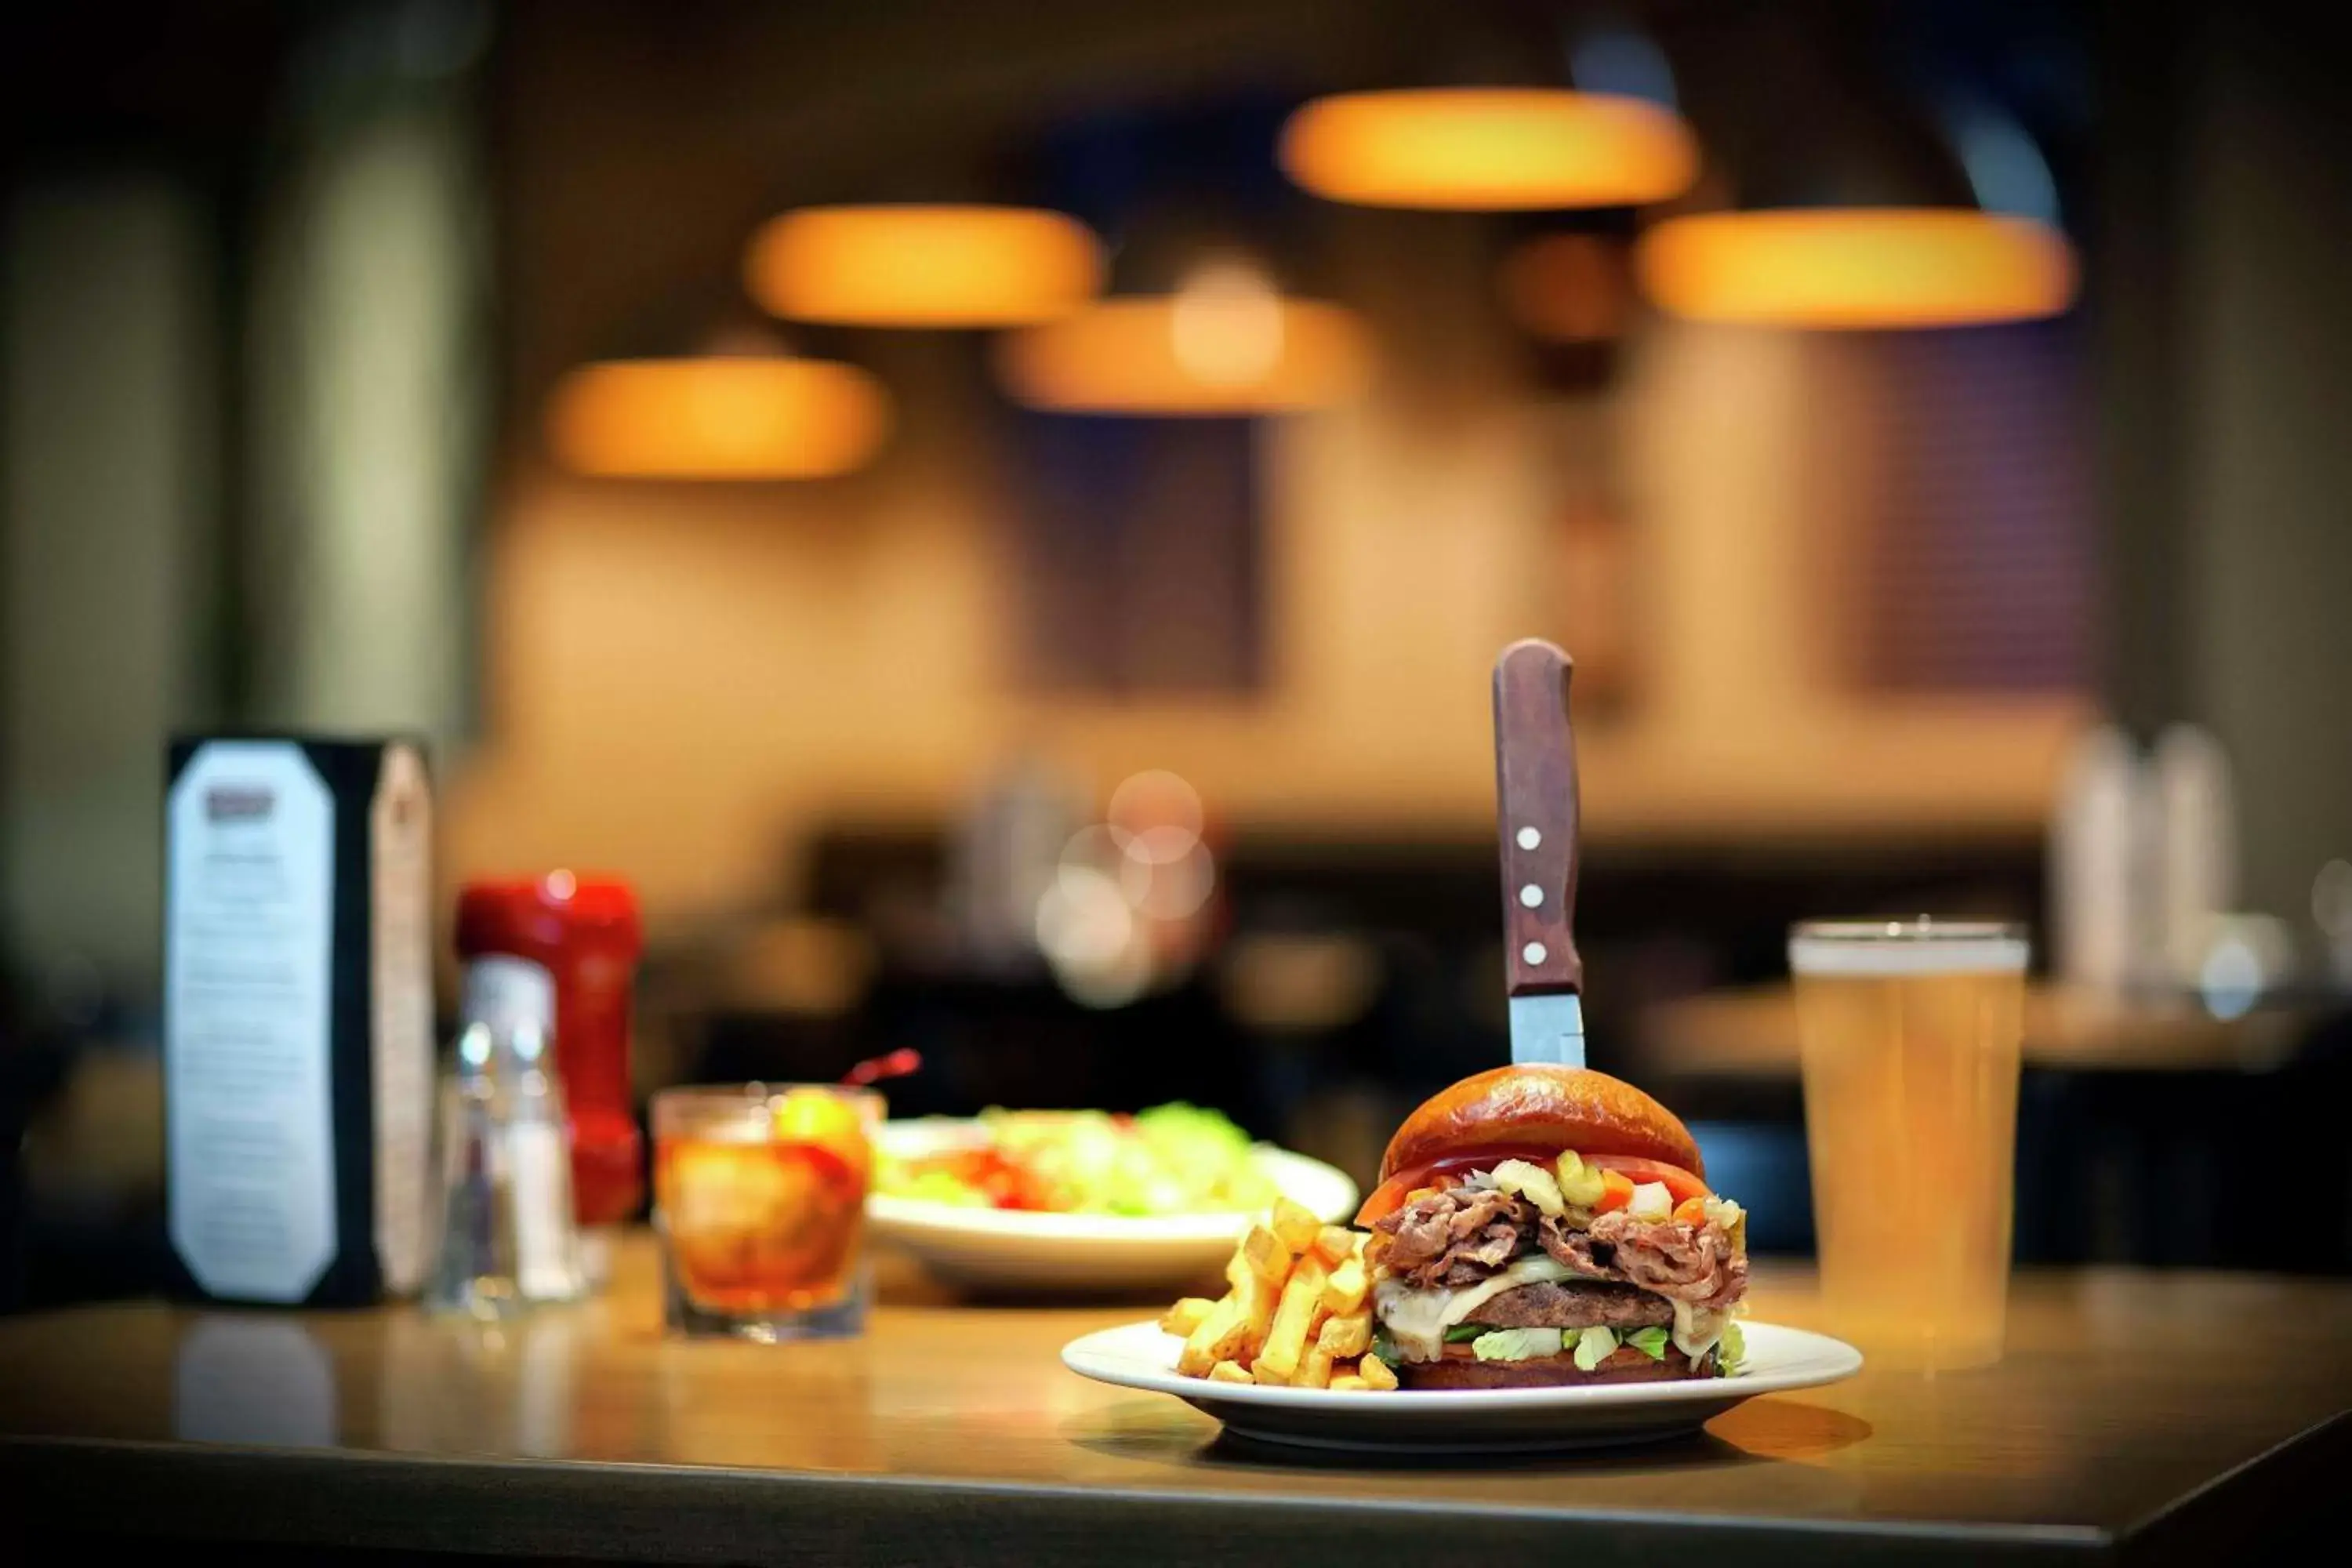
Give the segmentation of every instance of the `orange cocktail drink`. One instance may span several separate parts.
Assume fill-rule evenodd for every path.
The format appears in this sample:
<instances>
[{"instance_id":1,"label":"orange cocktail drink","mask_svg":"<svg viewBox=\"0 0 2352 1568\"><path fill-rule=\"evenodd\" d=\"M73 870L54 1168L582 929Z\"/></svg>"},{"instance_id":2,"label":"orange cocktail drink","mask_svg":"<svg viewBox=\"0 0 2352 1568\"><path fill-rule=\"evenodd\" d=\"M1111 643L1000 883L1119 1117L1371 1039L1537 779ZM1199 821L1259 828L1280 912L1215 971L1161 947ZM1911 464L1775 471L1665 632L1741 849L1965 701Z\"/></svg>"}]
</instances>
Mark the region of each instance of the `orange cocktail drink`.
<instances>
[{"instance_id":1,"label":"orange cocktail drink","mask_svg":"<svg viewBox=\"0 0 2352 1568\"><path fill-rule=\"evenodd\" d=\"M871 1131L881 1117L881 1097L866 1090L820 1085L676 1089L656 1096L653 1108L656 1223L663 1239L667 1323L680 1332L775 1340L853 1334L861 1329L867 1289L863 1214L872 1163Z\"/></svg>"}]
</instances>

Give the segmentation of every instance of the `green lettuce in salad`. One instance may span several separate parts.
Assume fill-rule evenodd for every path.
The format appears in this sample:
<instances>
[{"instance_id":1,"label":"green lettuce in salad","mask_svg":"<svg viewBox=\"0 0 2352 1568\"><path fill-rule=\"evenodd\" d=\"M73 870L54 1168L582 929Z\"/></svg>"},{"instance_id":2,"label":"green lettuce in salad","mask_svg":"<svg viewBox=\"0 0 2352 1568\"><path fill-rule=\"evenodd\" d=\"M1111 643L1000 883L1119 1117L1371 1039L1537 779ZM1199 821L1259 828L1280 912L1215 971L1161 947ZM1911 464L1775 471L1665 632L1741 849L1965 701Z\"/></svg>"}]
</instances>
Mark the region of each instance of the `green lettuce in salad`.
<instances>
[{"instance_id":1,"label":"green lettuce in salad","mask_svg":"<svg viewBox=\"0 0 2352 1568\"><path fill-rule=\"evenodd\" d=\"M990 1110L981 1118L997 1149L1008 1159L1024 1163L1053 1191L1066 1212L1141 1216L1204 1212L1258 1210L1271 1204L1278 1189L1261 1167L1247 1134L1215 1110L1172 1101L1124 1119L1092 1110L1045 1113Z\"/></svg>"}]
</instances>

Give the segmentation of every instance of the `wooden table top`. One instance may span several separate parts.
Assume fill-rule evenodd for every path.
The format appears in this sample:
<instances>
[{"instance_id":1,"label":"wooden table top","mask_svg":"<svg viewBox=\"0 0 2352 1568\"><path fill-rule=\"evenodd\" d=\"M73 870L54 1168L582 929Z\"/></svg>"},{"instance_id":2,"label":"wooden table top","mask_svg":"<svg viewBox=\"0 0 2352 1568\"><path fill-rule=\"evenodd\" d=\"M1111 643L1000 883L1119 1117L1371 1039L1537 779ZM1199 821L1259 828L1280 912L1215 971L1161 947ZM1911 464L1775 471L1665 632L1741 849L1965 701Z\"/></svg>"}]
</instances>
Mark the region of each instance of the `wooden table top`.
<instances>
[{"instance_id":1,"label":"wooden table top","mask_svg":"<svg viewBox=\"0 0 2352 1568\"><path fill-rule=\"evenodd\" d=\"M650 1244L633 1239L606 1299L493 1332L401 1309L294 1315L125 1303L0 1321L0 1510L26 1528L428 1551L697 1562L956 1560L1033 1563L1095 1552L1165 1560L1447 1563L1527 1548L1549 1561L1627 1563L1721 1544L1738 1563L2231 1558L2249 1523L2269 1528L2336 1492L2352 1445L2352 1284L2105 1269L2020 1277L2008 1358L1995 1368L1931 1378L1869 1371L1842 1385L1750 1400L1694 1437L1658 1447L1536 1459L1300 1460L1237 1447L1181 1402L1086 1383L1057 1364L1058 1347L1077 1333L1140 1315L1138 1307L1037 1308L935 1305L904 1276L860 1342L778 1346L669 1341L657 1332ZM1753 1301L1759 1320L1816 1321L1810 1272L1761 1264Z\"/></svg>"},{"instance_id":2,"label":"wooden table top","mask_svg":"<svg viewBox=\"0 0 2352 1568\"><path fill-rule=\"evenodd\" d=\"M2030 984L2025 994L2022 1049L2027 1066L2074 1071L2228 1071L2269 1069L2290 1056L2310 1016L2295 1009L2262 1009L2234 1019L2221 1019L2189 1000L2147 1003L2057 985ZM1646 1070L1661 1078L1794 1077L1799 1069L1798 1021L1792 990L1783 984L1706 994L1649 1008L1639 1023L1640 1041Z\"/></svg>"}]
</instances>

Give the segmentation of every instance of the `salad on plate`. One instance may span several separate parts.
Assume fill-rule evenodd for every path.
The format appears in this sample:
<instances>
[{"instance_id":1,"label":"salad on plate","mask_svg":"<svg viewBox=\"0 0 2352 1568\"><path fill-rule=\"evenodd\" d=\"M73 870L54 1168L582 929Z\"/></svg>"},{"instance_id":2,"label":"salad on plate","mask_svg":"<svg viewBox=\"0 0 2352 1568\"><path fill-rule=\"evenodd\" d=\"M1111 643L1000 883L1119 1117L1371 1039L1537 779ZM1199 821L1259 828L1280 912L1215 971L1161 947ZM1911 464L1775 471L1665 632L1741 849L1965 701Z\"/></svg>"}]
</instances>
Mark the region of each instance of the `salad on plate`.
<instances>
[{"instance_id":1,"label":"salad on plate","mask_svg":"<svg viewBox=\"0 0 2352 1568\"><path fill-rule=\"evenodd\" d=\"M877 1193L888 1197L973 1209L1152 1217L1264 1210L1278 1194L1276 1184L1243 1129L1214 1110L1173 1101L1131 1114L1087 1110L988 1110L974 1121L972 1136L951 1146L894 1156L886 1148L877 1175Z\"/></svg>"}]
</instances>

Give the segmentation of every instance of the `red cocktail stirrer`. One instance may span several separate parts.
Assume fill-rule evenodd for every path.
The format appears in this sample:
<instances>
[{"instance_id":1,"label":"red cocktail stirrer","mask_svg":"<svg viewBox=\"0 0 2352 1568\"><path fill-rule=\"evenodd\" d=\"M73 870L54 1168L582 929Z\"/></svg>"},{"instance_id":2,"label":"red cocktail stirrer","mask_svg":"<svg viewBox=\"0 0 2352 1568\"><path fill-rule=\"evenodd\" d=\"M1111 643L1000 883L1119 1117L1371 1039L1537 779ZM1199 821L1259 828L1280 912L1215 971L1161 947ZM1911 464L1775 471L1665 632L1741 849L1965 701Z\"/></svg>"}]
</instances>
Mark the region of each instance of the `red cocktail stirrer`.
<instances>
[{"instance_id":1,"label":"red cocktail stirrer","mask_svg":"<svg viewBox=\"0 0 2352 1568\"><path fill-rule=\"evenodd\" d=\"M847 1072L841 1082L847 1087L867 1087L878 1081L909 1075L919 1069L922 1064L921 1053L911 1047L900 1047L878 1057L860 1062Z\"/></svg>"}]
</instances>

